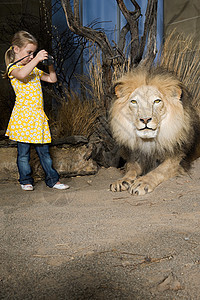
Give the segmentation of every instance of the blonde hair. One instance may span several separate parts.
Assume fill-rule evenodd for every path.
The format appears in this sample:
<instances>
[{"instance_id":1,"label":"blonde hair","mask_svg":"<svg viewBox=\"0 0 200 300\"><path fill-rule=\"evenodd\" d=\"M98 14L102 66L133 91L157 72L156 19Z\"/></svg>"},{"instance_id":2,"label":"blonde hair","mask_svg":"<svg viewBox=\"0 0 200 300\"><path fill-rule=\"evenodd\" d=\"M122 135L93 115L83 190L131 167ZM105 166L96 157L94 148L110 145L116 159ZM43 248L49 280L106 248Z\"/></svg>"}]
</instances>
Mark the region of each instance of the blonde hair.
<instances>
[{"instance_id":1,"label":"blonde hair","mask_svg":"<svg viewBox=\"0 0 200 300\"><path fill-rule=\"evenodd\" d=\"M21 48L25 47L28 44L30 43L36 45L38 44L37 41L34 36L29 33L25 31L20 31L16 33L15 34L12 40L12 44L9 48L5 53L5 60L6 68L10 63L14 62L15 58L14 46L19 46L17 47ZM3 78L7 78L8 77L7 70L7 68L4 74L3 73Z\"/></svg>"}]
</instances>

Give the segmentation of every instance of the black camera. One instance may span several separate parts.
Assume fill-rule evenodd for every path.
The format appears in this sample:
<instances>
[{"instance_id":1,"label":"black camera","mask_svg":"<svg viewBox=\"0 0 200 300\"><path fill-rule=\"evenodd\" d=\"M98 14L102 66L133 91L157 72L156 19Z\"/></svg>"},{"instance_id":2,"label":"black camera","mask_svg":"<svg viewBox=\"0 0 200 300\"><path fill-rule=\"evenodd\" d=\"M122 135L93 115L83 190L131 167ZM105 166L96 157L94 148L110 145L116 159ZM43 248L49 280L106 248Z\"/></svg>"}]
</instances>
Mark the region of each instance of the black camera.
<instances>
[{"instance_id":1,"label":"black camera","mask_svg":"<svg viewBox=\"0 0 200 300\"><path fill-rule=\"evenodd\" d=\"M53 64L54 64L54 57L48 54L48 58L42 61L43 64L47 66L49 66Z\"/></svg>"}]
</instances>

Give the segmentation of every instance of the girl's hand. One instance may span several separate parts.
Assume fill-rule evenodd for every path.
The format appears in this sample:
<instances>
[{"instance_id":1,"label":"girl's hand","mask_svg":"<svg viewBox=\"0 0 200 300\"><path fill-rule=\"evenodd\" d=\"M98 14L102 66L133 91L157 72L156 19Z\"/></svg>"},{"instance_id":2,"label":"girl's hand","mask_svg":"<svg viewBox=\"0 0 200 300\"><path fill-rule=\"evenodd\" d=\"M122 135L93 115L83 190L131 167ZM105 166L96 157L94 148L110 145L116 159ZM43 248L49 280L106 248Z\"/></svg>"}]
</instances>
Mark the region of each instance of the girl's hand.
<instances>
[{"instance_id":1,"label":"girl's hand","mask_svg":"<svg viewBox=\"0 0 200 300\"><path fill-rule=\"evenodd\" d=\"M48 52L44 50L40 50L35 57L37 60L38 58L38 62L40 62L48 58Z\"/></svg>"},{"instance_id":2,"label":"girl's hand","mask_svg":"<svg viewBox=\"0 0 200 300\"><path fill-rule=\"evenodd\" d=\"M20 69L21 68L17 68L12 71L11 72L10 74L19 80L23 81L37 65L39 62L44 60L48 58L48 52L44 50L40 50L34 58L30 59L30 61L25 64L24 63L24 67ZM57 78L54 75L53 79ZM49 81L47 82L52 82L52 79ZM51 75L47 75L49 76ZM52 74L51 76L52 78ZM55 71L54 72L55 74Z\"/></svg>"}]
</instances>

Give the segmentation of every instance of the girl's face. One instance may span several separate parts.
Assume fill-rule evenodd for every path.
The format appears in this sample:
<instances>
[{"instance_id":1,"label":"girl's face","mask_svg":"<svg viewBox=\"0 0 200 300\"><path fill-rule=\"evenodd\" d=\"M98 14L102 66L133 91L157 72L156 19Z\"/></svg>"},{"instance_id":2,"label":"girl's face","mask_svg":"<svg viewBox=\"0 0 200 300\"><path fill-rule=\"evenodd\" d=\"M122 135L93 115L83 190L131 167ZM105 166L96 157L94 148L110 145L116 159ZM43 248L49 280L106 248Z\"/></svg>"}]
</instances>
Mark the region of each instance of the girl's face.
<instances>
[{"instance_id":1,"label":"girl's face","mask_svg":"<svg viewBox=\"0 0 200 300\"><path fill-rule=\"evenodd\" d=\"M15 61L16 61L28 55L29 55L29 56L25 58L21 61L18 63L21 65L25 65L30 62L33 58L34 52L36 51L37 47L37 45L29 43L27 45L21 48L17 47L19 46L14 46L15 57Z\"/></svg>"}]
</instances>

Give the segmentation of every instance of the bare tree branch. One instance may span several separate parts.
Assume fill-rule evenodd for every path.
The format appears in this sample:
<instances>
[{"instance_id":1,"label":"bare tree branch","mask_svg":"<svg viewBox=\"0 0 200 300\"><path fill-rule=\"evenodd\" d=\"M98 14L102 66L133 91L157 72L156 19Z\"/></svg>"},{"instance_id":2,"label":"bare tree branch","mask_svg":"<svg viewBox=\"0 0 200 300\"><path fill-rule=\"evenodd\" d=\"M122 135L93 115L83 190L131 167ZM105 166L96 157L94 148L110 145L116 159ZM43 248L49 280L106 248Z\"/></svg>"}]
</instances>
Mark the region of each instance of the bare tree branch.
<instances>
[{"instance_id":1,"label":"bare tree branch","mask_svg":"<svg viewBox=\"0 0 200 300\"><path fill-rule=\"evenodd\" d=\"M75 7L74 8L74 14L73 14L70 2L70 0L61 0L62 7L63 7L68 25L71 31L78 35L82 36L91 41L98 44L98 45L106 55L109 55L110 57L114 56L113 48L112 47L109 42L107 37L104 32L96 30L92 28L87 27L80 24L80 20L78 12L79 2L78 0L74 0Z\"/></svg>"},{"instance_id":2,"label":"bare tree branch","mask_svg":"<svg viewBox=\"0 0 200 300\"><path fill-rule=\"evenodd\" d=\"M143 46L143 49L141 49L141 59L142 59L141 63L141 64L148 65L146 64L150 65L152 64L156 56L157 50L157 0L152 0L154 1L149 0L148 4L149 8L147 12L147 16L146 16L148 27L149 25L149 29L147 29L148 33L147 50L143 59L142 58L142 56L144 52L145 42L144 44L139 46L142 48ZM147 32L146 34L145 31L143 36L147 35ZM146 43L146 39L145 37L145 41Z\"/></svg>"},{"instance_id":3,"label":"bare tree branch","mask_svg":"<svg viewBox=\"0 0 200 300\"><path fill-rule=\"evenodd\" d=\"M131 0L132 4L135 6L135 10L133 11L129 11L126 7L123 0L116 0L121 11L129 24L133 21L139 20L138 19L141 15L141 9L137 2L135 0Z\"/></svg>"},{"instance_id":4,"label":"bare tree branch","mask_svg":"<svg viewBox=\"0 0 200 300\"><path fill-rule=\"evenodd\" d=\"M129 11L126 7L123 0L116 0L119 7L126 20L130 27L131 39L131 48L130 53L131 61L131 65L133 65L136 63L138 63L138 59L139 39L139 35L138 24L138 20L141 15L141 9L137 2L135 0L131 0L132 4L135 6L135 10L133 11Z\"/></svg>"},{"instance_id":5,"label":"bare tree branch","mask_svg":"<svg viewBox=\"0 0 200 300\"><path fill-rule=\"evenodd\" d=\"M144 50L146 42L146 40L148 33L150 29L152 20L151 20L153 8L154 8L154 0L148 0L146 12L145 16L145 20L144 27L143 36L141 38L140 43L140 47L138 56L142 58L142 57Z\"/></svg>"},{"instance_id":6,"label":"bare tree branch","mask_svg":"<svg viewBox=\"0 0 200 300\"><path fill-rule=\"evenodd\" d=\"M125 45L126 38L126 34L129 32L130 28L130 26L128 22L122 29L121 29L119 38L118 47L119 48L121 52L123 52Z\"/></svg>"},{"instance_id":7,"label":"bare tree branch","mask_svg":"<svg viewBox=\"0 0 200 300\"><path fill-rule=\"evenodd\" d=\"M80 22L79 9L79 0L74 0L74 20L77 25L80 26Z\"/></svg>"}]
</instances>

